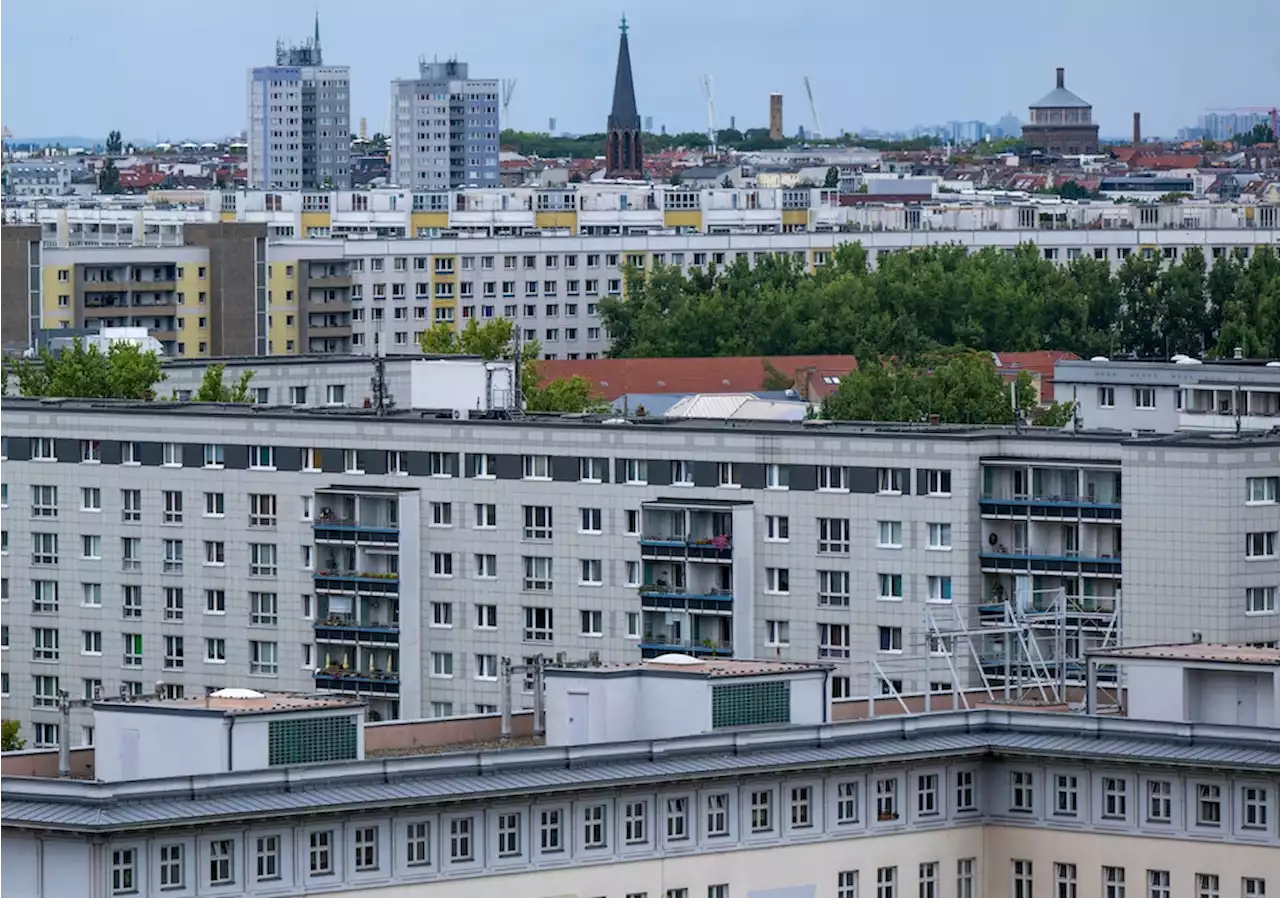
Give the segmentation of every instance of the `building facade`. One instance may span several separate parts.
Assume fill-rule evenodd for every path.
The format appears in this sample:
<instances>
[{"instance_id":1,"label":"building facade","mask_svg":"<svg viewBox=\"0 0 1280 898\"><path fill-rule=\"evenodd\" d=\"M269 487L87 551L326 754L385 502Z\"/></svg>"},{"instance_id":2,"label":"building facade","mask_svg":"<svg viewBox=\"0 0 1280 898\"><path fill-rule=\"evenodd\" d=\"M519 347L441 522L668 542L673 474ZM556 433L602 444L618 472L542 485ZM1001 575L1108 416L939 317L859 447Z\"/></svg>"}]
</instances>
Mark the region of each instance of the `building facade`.
<instances>
[{"instance_id":1,"label":"building facade","mask_svg":"<svg viewBox=\"0 0 1280 898\"><path fill-rule=\"evenodd\" d=\"M498 187L499 183L499 87L497 79L470 79L467 63L450 60L446 62L420 62L417 79L396 79L391 84L391 102L394 116L390 181L397 185L415 190L443 191L464 188Z\"/></svg>"},{"instance_id":2,"label":"building facade","mask_svg":"<svg viewBox=\"0 0 1280 898\"><path fill-rule=\"evenodd\" d=\"M433 324L508 317L555 359L587 358L603 354L609 344L595 307L601 296L623 295L626 264L644 270L660 263L689 270L786 253L812 268L825 264L840 245L857 242L867 249L872 267L887 254L917 247L958 243L975 252L988 247L1011 251L1023 243L1033 243L1044 258L1063 263L1087 255L1118 267L1129 254L1175 262L1190 247L1201 247L1209 261L1235 251L1247 257L1260 246L1280 247L1280 208L1232 204L1017 203L1005 206L960 199L921 205L839 206L836 191L804 188L705 188L611 184L412 193L394 190L311 192L161 193L152 197L152 207L12 209L18 223L6 225L2 294L6 345L28 346L31 326L78 328L89 318L148 322L178 357L370 352L378 329L386 352L414 351L418 335ZM224 332L240 332L233 344L199 328L200 313L184 288L162 293L162 308L104 314L84 288L78 271L98 270L98 259L121 273L186 270L193 251L221 283L235 286ZM198 247L217 244L221 265ZM217 285L205 291L211 304L221 302ZM178 208L153 208L159 202L182 203Z\"/></svg>"},{"instance_id":3,"label":"building facade","mask_svg":"<svg viewBox=\"0 0 1280 898\"><path fill-rule=\"evenodd\" d=\"M1099 146L1098 137L1099 126L1092 121L1092 106L1065 87L1065 69L1057 68L1055 89L1029 107L1029 121L1022 126L1022 139L1028 150L1056 156L1097 154Z\"/></svg>"},{"instance_id":4,"label":"building facade","mask_svg":"<svg viewBox=\"0 0 1280 898\"><path fill-rule=\"evenodd\" d=\"M1219 643L1280 640L1277 477L1280 443L1274 435L1138 437L1111 434L690 421L621 424L569 419L485 420L402 411L382 417L351 410L4 400L6 711L44 743L57 731L56 693L149 691L157 680L178 694L246 684L360 695L385 720L496 710L498 659L556 655L623 662L675 651L704 656L830 662L835 696L935 691L1023 673L1012 631L969 637L960 632L1034 615L1072 622L1068 647L1047 634L1039 651L1075 678L1079 656L1092 646L1187 640L1194 630Z\"/></svg>"},{"instance_id":5,"label":"building facade","mask_svg":"<svg viewBox=\"0 0 1280 898\"><path fill-rule=\"evenodd\" d=\"M468 898L494 894L680 898L776 895L842 898L920 896L1134 895L1264 897L1276 881L1280 842L1275 815L1280 773L1274 730L984 710L932 717L711 734L649 742L470 752L437 758L401 757L124 783L4 777L4 897L329 894Z\"/></svg>"},{"instance_id":6,"label":"building facade","mask_svg":"<svg viewBox=\"0 0 1280 898\"><path fill-rule=\"evenodd\" d=\"M277 45L275 66L256 67L250 71L248 94L249 186L258 190L291 190L344 189L350 187L350 67L324 64L317 16L314 38L298 46Z\"/></svg>"}]
</instances>

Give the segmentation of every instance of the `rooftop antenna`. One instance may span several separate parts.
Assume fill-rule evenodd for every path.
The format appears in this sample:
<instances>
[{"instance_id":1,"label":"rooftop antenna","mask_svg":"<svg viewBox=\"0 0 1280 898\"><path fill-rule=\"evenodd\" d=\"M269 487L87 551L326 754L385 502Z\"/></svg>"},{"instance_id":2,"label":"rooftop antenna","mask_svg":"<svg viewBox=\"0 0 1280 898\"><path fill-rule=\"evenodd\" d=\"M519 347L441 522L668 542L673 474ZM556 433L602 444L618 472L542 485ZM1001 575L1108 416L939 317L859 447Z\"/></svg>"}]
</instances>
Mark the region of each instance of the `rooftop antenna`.
<instances>
[{"instance_id":1,"label":"rooftop antenna","mask_svg":"<svg viewBox=\"0 0 1280 898\"><path fill-rule=\"evenodd\" d=\"M501 125L509 127L509 107L518 79L512 78L502 80L502 114Z\"/></svg>"},{"instance_id":2,"label":"rooftop antenna","mask_svg":"<svg viewBox=\"0 0 1280 898\"><path fill-rule=\"evenodd\" d=\"M702 79L703 91L707 106L708 122L708 138L711 155L717 155L717 133L715 123L713 80L711 74L703 74Z\"/></svg>"},{"instance_id":3,"label":"rooftop antenna","mask_svg":"<svg viewBox=\"0 0 1280 898\"><path fill-rule=\"evenodd\" d=\"M372 406L378 416L385 416L395 405L394 400L388 389L386 378L385 363L381 342L382 322L379 321L373 333L374 343L373 363L374 373L371 380Z\"/></svg>"}]
</instances>

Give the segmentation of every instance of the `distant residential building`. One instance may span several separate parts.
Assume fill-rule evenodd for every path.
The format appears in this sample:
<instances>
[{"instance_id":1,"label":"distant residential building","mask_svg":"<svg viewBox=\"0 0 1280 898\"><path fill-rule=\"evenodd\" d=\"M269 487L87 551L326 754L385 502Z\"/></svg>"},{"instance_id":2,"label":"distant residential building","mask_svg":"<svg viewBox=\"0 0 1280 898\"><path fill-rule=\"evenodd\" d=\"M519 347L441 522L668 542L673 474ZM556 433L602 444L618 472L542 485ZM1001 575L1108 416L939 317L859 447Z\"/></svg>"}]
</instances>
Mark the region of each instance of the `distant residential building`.
<instances>
[{"instance_id":1,"label":"distant residential building","mask_svg":"<svg viewBox=\"0 0 1280 898\"><path fill-rule=\"evenodd\" d=\"M499 88L497 79L470 79L467 63L455 60L444 62L420 62L418 78L393 80L391 90L391 101L394 112L391 169L391 183L416 189L446 190L463 187L499 187Z\"/></svg>"},{"instance_id":2,"label":"distant residential building","mask_svg":"<svg viewBox=\"0 0 1280 898\"><path fill-rule=\"evenodd\" d=\"M74 175L83 170L83 165L59 161L36 160L32 161L10 163L4 167L3 191L5 195L30 196L58 196L73 193L72 180Z\"/></svg>"},{"instance_id":3,"label":"distant residential building","mask_svg":"<svg viewBox=\"0 0 1280 898\"><path fill-rule=\"evenodd\" d=\"M349 150L350 132L349 66L324 66L317 18L313 39L296 46L277 45L275 65L251 69L249 91L249 184L254 189L292 189L345 188L350 186Z\"/></svg>"},{"instance_id":4,"label":"distant residential building","mask_svg":"<svg viewBox=\"0 0 1280 898\"><path fill-rule=\"evenodd\" d=\"M1214 140L1228 140L1236 135L1250 131L1258 124L1270 125L1270 117L1264 113L1241 113L1227 112L1223 113L1211 112L1198 117L1199 128L1195 129L1201 136Z\"/></svg>"},{"instance_id":5,"label":"distant residential building","mask_svg":"<svg viewBox=\"0 0 1280 898\"><path fill-rule=\"evenodd\" d=\"M1054 155L1094 154L1098 151L1098 125L1092 122L1092 105L1065 88L1065 68L1056 69L1056 87L1029 108L1029 122L1022 126L1022 138L1028 149Z\"/></svg>"}]
</instances>

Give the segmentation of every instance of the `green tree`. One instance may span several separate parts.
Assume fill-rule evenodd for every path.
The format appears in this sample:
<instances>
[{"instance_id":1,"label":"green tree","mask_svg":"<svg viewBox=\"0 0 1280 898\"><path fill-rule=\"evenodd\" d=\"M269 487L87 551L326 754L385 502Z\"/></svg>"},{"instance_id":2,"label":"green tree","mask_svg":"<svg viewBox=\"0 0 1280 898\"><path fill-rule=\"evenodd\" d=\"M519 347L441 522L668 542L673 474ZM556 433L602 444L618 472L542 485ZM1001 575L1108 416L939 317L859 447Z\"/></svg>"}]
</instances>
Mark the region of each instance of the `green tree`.
<instances>
[{"instance_id":1,"label":"green tree","mask_svg":"<svg viewBox=\"0 0 1280 898\"><path fill-rule=\"evenodd\" d=\"M215 363L205 369L201 384L193 397L193 401L202 402L244 403L250 402L249 386L256 373L252 370L244 370L229 388L224 382L225 364Z\"/></svg>"},{"instance_id":2,"label":"green tree","mask_svg":"<svg viewBox=\"0 0 1280 898\"><path fill-rule=\"evenodd\" d=\"M456 354L460 352L457 337L451 325L442 322L434 324L422 333L419 339L420 348L423 353L429 355Z\"/></svg>"},{"instance_id":3,"label":"green tree","mask_svg":"<svg viewBox=\"0 0 1280 898\"><path fill-rule=\"evenodd\" d=\"M1264 123L1257 123L1250 131L1235 135L1231 141L1238 146L1253 146L1260 143L1276 143L1276 136L1269 125Z\"/></svg>"},{"instance_id":4,"label":"green tree","mask_svg":"<svg viewBox=\"0 0 1280 898\"><path fill-rule=\"evenodd\" d=\"M109 156L116 156L121 155L123 148L123 143L121 137L121 133L117 130L113 130L109 132L105 145L105 153Z\"/></svg>"},{"instance_id":5,"label":"green tree","mask_svg":"<svg viewBox=\"0 0 1280 898\"><path fill-rule=\"evenodd\" d=\"M120 174L113 160L108 157L98 175L98 191L103 194L118 194L122 192L120 180Z\"/></svg>"},{"instance_id":6,"label":"green tree","mask_svg":"<svg viewBox=\"0 0 1280 898\"><path fill-rule=\"evenodd\" d=\"M22 359L9 362L11 375L16 379L19 394L28 397L47 397L146 400L154 399L154 386L166 378L156 352L142 350L135 344L127 342L114 342L104 354L94 345L85 348L83 341L76 339L71 346L55 353L43 346L37 359Z\"/></svg>"},{"instance_id":7,"label":"green tree","mask_svg":"<svg viewBox=\"0 0 1280 898\"><path fill-rule=\"evenodd\" d=\"M556 412L569 413L602 412L608 408L608 403L595 395L591 382L578 374L569 377L556 379L541 387L525 387L526 410L532 412Z\"/></svg>"},{"instance_id":8,"label":"green tree","mask_svg":"<svg viewBox=\"0 0 1280 898\"><path fill-rule=\"evenodd\" d=\"M1036 426L1060 429L1071 423L1074 416L1075 404L1072 400L1064 402L1054 402L1045 408L1034 410L1032 414L1032 423Z\"/></svg>"},{"instance_id":9,"label":"green tree","mask_svg":"<svg viewBox=\"0 0 1280 898\"><path fill-rule=\"evenodd\" d=\"M826 172L823 187L831 189L838 188L840 183L840 172L839 167L833 165L828 168Z\"/></svg>"},{"instance_id":10,"label":"green tree","mask_svg":"<svg viewBox=\"0 0 1280 898\"><path fill-rule=\"evenodd\" d=\"M26 740L20 736L20 725L17 720L5 719L0 722L0 750L5 752L22 750L26 744Z\"/></svg>"}]
</instances>

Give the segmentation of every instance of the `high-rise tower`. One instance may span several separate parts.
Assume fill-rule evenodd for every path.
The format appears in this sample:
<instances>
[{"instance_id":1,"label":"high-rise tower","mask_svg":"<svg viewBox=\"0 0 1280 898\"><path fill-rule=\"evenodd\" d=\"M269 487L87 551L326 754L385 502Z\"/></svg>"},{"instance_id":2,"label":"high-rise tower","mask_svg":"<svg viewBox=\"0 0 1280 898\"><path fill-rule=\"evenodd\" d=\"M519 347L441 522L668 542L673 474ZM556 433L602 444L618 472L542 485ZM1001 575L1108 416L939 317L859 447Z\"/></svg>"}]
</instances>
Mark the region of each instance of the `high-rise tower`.
<instances>
[{"instance_id":1,"label":"high-rise tower","mask_svg":"<svg viewBox=\"0 0 1280 898\"><path fill-rule=\"evenodd\" d=\"M416 189L444 190L466 187L495 187L499 185L500 88L498 79L470 79L467 63L452 59L442 62L420 60L418 78L392 80L391 99L393 109L391 175L394 185Z\"/></svg>"},{"instance_id":2,"label":"high-rise tower","mask_svg":"<svg viewBox=\"0 0 1280 898\"><path fill-rule=\"evenodd\" d=\"M318 14L312 39L291 47L277 42L275 65L252 68L249 80L248 127L250 187L257 189L316 189L349 187L350 108L349 91L350 74L348 66L328 66L323 63Z\"/></svg>"},{"instance_id":3,"label":"high-rise tower","mask_svg":"<svg viewBox=\"0 0 1280 898\"><path fill-rule=\"evenodd\" d=\"M628 44L628 25L624 14L620 27L621 33L612 108L608 121L608 135L606 143L606 178L640 179L644 178L641 130L641 120L637 111Z\"/></svg>"}]
</instances>

